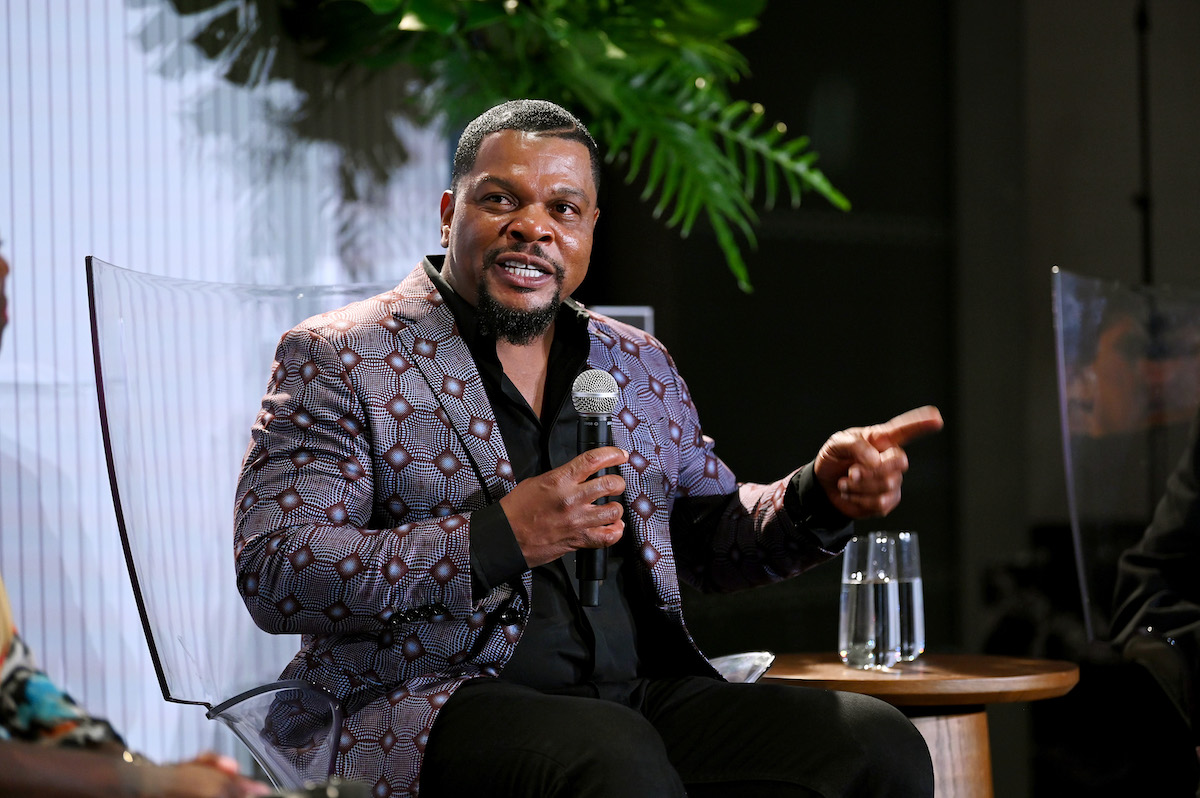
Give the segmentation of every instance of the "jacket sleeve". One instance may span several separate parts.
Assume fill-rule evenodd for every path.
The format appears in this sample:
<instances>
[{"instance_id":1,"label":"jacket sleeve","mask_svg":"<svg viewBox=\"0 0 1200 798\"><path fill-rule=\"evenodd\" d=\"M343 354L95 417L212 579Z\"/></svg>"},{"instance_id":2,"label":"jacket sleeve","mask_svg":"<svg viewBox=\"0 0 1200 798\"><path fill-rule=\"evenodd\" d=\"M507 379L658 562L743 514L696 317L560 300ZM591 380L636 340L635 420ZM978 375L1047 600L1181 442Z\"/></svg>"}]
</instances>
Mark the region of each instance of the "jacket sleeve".
<instances>
[{"instance_id":1,"label":"jacket sleeve","mask_svg":"<svg viewBox=\"0 0 1200 798\"><path fill-rule=\"evenodd\" d=\"M426 518L407 511L399 497L377 501L368 414L332 342L303 326L284 335L241 470L235 514L235 560L239 590L257 624L271 633L324 633L379 632L388 622L429 620L445 613L462 618L472 612L469 535L472 512L433 508ZM380 517L408 521L394 527L379 522Z\"/></svg>"},{"instance_id":2,"label":"jacket sleeve","mask_svg":"<svg viewBox=\"0 0 1200 798\"><path fill-rule=\"evenodd\" d=\"M1191 442L1170 478L1151 522L1140 541L1120 556L1115 594L1114 641L1125 650L1126 657L1140 662L1152 673L1193 724L1200 722L1196 692L1200 666L1200 583L1195 576L1200 570L1200 415L1193 425Z\"/></svg>"},{"instance_id":3,"label":"jacket sleeve","mask_svg":"<svg viewBox=\"0 0 1200 798\"><path fill-rule=\"evenodd\" d=\"M679 473L677 495L671 517L671 538L681 579L704 592L721 592L770 583L791 577L838 554L852 533L850 521L833 508L813 479L810 464L770 484L738 483L727 465L715 454L715 442L704 434L687 386L672 366L674 400L670 424L677 425L679 448Z\"/></svg>"}]
</instances>

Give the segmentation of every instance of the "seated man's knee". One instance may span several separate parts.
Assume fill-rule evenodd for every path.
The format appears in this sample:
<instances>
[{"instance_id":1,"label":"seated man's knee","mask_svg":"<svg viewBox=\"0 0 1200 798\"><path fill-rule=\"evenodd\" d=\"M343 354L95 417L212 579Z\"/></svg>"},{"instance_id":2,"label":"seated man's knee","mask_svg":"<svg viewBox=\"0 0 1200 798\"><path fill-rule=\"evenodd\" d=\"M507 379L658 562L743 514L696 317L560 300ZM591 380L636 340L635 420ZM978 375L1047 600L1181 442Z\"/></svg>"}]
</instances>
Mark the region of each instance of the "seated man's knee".
<instances>
[{"instance_id":1,"label":"seated man's knee","mask_svg":"<svg viewBox=\"0 0 1200 798\"><path fill-rule=\"evenodd\" d=\"M553 798L682 798L685 794L679 777L669 762L662 740L652 725L638 713L626 707L605 701L573 699L565 701L500 684L482 684L450 702L435 725L427 750L421 790L439 798L481 794L499 796ZM504 724L485 723L484 718L509 717Z\"/></svg>"},{"instance_id":2,"label":"seated man's knee","mask_svg":"<svg viewBox=\"0 0 1200 798\"><path fill-rule=\"evenodd\" d=\"M912 722L897 709L881 700L859 694L843 694L841 699L846 719L845 731L862 752L864 765L862 776L865 788L863 795L921 796L933 794L932 764L927 744Z\"/></svg>"},{"instance_id":3,"label":"seated man's knee","mask_svg":"<svg viewBox=\"0 0 1200 798\"><path fill-rule=\"evenodd\" d=\"M580 727L581 734L574 748L574 756L569 768L572 781L597 789L596 794L639 796L681 796L686 795L678 776L670 762L664 745L656 729L641 715L623 706L599 700Z\"/></svg>"}]
</instances>

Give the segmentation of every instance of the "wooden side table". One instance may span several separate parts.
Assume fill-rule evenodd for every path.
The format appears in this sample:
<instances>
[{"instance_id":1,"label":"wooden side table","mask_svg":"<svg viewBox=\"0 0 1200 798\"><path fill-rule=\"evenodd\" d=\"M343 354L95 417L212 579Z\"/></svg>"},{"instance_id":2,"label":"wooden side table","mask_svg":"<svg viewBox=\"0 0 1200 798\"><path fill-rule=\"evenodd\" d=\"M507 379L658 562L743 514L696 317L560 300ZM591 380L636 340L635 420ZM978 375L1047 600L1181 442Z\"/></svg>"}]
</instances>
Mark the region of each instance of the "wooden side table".
<instances>
[{"instance_id":1,"label":"wooden side table","mask_svg":"<svg viewBox=\"0 0 1200 798\"><path fill-rule=\"evenodd\" d=\"M934 764L936 798L992 798L993 790L986 710L987 704L1030 701L1065 695L1078 682L1079 672L1076 664L1060 661L985 655L924 654L917 661L886 670L862 670L846 667L836 654L780 654L762 679L779 683L795 683L874 696L898 707L910 718L927 741Z\"/></svg>"}]
</instances>

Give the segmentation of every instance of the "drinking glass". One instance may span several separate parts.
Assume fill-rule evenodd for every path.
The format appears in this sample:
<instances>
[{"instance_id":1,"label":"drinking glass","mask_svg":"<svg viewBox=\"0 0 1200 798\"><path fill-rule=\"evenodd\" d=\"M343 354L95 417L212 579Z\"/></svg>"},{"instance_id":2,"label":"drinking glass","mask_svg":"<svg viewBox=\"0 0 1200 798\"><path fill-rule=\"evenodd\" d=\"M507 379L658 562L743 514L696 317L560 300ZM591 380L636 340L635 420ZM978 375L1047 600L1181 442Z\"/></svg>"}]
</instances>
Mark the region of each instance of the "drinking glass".
<instances>
[{"instance_id":1,"label":"drinking glass","mask_svg":"<svg viewBox=\"0 0 1200 798\"><path fill-rule=\"evenodd\" d=\"M839 622L839 651L844 664L854 668L890 668L899 662L901 655L900 597L897 564L897 538L890 533L871 533L851 538L843 554L843 562Z\"/></svg>"},{"instance_id":2,"label":"drinking glass","mask_svg":"<svg viewBox=\"0 0 1200 798\"><path fill-rule=\"evenodd\" d=\"M897 576L899 600L900 644L900 657L902 661L913 661L925 651L925 626L922 579L921 574L918 536L916 532L900 531L893 534L895 539Z\"/></svg>"}]
</instances>

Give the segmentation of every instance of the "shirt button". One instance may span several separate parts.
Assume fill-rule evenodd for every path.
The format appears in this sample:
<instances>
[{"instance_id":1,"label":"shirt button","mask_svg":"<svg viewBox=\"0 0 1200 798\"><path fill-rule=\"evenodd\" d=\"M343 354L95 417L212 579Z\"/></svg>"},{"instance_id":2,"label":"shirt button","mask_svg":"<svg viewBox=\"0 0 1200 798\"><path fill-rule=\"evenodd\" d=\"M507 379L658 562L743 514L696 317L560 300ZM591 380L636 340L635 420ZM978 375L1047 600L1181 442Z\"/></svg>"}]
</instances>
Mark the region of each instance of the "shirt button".
<instances>
[{"instance_id":1,"label":"shirt button","mask_svg":"<svg viewBox=\"0 0 1200 798\"><path fill-rule=\"evenodd\" d=\"M516 609L508 608L500 614L499 619L503 625L509 625L523 623L525 618L524 613Z\"/></svg>"}]
</instances>

